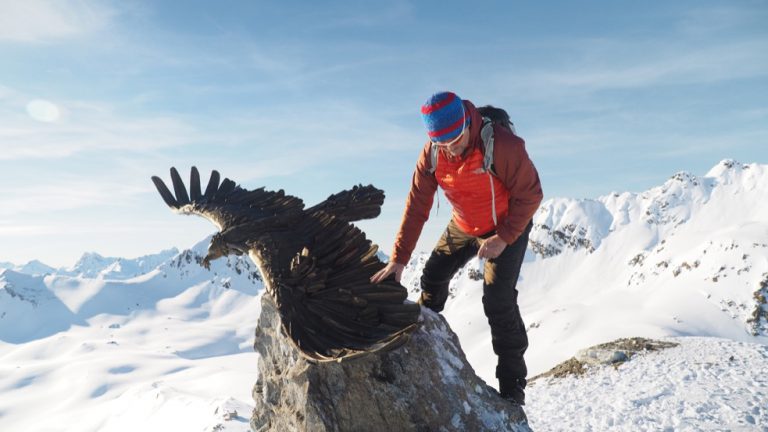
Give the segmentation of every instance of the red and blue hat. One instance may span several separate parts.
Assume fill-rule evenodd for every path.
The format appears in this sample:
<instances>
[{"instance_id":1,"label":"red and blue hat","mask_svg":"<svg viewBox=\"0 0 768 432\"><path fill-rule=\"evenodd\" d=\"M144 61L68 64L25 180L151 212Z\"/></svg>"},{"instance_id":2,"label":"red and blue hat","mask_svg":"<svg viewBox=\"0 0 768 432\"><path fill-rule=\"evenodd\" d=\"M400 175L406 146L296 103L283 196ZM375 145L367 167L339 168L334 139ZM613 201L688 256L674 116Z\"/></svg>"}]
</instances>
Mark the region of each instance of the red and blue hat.
<instances>
[{"instance_id":1,"label":"red and blue hat","mask_svg":"<svg viewBox=\"0 0 768 432\"><path fill-rule=\"evenodd\" d=\"M469 114L464 108L463 102L455 93L449 92L440 92L433 95L422 105L421 110L422 118L426 127L430 140L437 142L450 141L458 136L470 122Z\"/></svg>"}]
</instances>

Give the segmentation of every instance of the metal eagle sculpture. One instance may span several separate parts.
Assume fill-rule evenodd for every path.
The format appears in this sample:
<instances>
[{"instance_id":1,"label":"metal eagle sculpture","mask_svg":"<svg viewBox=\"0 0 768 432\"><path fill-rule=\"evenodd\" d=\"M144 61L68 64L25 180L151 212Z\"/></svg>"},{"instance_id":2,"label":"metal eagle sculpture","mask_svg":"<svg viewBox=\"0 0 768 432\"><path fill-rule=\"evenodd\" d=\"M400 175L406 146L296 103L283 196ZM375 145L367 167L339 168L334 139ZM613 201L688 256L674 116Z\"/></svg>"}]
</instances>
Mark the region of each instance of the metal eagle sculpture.
<instances>
[{"instance_id":1,"label":"metal eagle sculpture","mask_svg":"<svg viewBox=\"0 0 768 432\"><path fill-rule=\"evenodd\" d=\"M397 346L406 341L411 330L415 329L421 306L404 302L408 291L391 277L377 284L370 283L371 276L385 266L376 255L377 249L352 222L378 217L384 198L384 192L372 186L358 186L331 196L319 204L305 209L301 199L285 194L283 190L272 192L261 188L248 191L225 177L220 183L220 174L214 170L203 193L199 172L192 166L189 194L176 168L170 169L174 194L157 175L152 180L166 204L176 213L199 215L213 222L220 230L212 238L203 265L208 268L211 261L230 254L248 254L260 270L267 292L276 303L284 330L305 358L317 361L339 360Z\"/></svg>"}]
</instances>

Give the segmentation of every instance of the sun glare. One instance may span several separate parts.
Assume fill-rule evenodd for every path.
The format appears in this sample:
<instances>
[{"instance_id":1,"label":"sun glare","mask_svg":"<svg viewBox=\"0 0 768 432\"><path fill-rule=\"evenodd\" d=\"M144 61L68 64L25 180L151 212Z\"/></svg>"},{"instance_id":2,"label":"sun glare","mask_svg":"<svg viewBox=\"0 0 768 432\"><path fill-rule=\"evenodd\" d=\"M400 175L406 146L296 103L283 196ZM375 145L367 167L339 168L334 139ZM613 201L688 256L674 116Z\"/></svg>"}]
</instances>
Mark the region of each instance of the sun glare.
<instances>
[{"instance_id":1,"label":"sun glare","mask_svg":"<svg viewBox=\"0 0 768 432\"><path fill-rule=\"evenodd\" d=\"M43 122L56 122L60 117L60 109L53 103L46 100L37 99L29 102L26 107L28 114L35 120Z\"/></svg>"}]
</instances>

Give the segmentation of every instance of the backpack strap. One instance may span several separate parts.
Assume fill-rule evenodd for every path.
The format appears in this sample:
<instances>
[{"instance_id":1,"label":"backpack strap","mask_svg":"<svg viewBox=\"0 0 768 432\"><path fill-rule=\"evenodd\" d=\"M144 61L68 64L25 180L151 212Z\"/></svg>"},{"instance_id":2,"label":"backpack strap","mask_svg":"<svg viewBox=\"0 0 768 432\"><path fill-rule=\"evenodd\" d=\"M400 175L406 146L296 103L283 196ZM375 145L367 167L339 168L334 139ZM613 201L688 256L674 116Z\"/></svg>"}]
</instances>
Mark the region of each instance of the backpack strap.
<instances>
[{"instance_id":1,"label":"backpack strap","mask_svg":"<svg viewBox=\"0 0 768 432\"><path fill-rule=\"evenodd\" d=\"M495 226L498 225L496 214L495 197L495 193L492 176L497 174L492 171L493 161L494 140L493 121L489 118L483 117L481 132L481 138L484 144L483 171L487 173L489 178L491 195L492 217Z\"/></svg>"},{"instance_id":2,"label":"backpack strap","mask_svg":"<svg viewBox=\"0 0 768 432\"><path fill-rule=\"evenodd\" d=\"M438 158L438 151L439 151L432 143L430 139L430 159L431 165L427 172L430 174L434 174L436 170L437 166Z\"/></svg>"},{"instance_id":3,"label":"backpack strap","mask_svg":"<svg viewBox=\"0 0 768 432\"><path fill-rule=\"evenodd\" d=\"M490 172L495 175L496 175L493 169L493 156L494 142L493 121L487 117L482 117L481 138L483 142L483 172ZM431 166L428 170L428 173L433 174L435 173L437 166L439 149L430 143L430 158Z\"/></svg>"},{"instance_id":4,"label":"backpack strap","mask_svg":"<svg viewBox=\"0 0 768 432\"><path fill-rule=\"evenodd\" d=\"M484 149L483 170L486 172L492 172L494 143L493 121L487 117L483 117L483 120L481 130L481 138L484 145Z\"/></svg>"}]
</instances>

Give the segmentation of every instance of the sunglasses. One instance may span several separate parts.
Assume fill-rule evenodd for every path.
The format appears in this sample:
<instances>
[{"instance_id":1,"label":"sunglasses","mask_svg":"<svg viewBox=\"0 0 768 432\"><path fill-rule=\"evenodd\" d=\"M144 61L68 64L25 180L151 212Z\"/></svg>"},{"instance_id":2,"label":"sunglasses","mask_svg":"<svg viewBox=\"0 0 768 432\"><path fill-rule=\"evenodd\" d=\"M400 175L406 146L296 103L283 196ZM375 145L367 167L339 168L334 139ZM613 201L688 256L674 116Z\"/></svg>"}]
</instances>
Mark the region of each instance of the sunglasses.
<instances>
[{"instance_id":1,"label":"sunglasses","mask_svg":"<svg viewBox=\"0 0 768 432\"><path fill-rule=\"evenodd\" d=\"M431 140L432 145L439 147L446 148L451 146L460 140L464 134L466 130L466 126L465 125L462 129L461 133L456 137L450 141L446 142L440 142Z\"/></svg>"}]
</instances>

